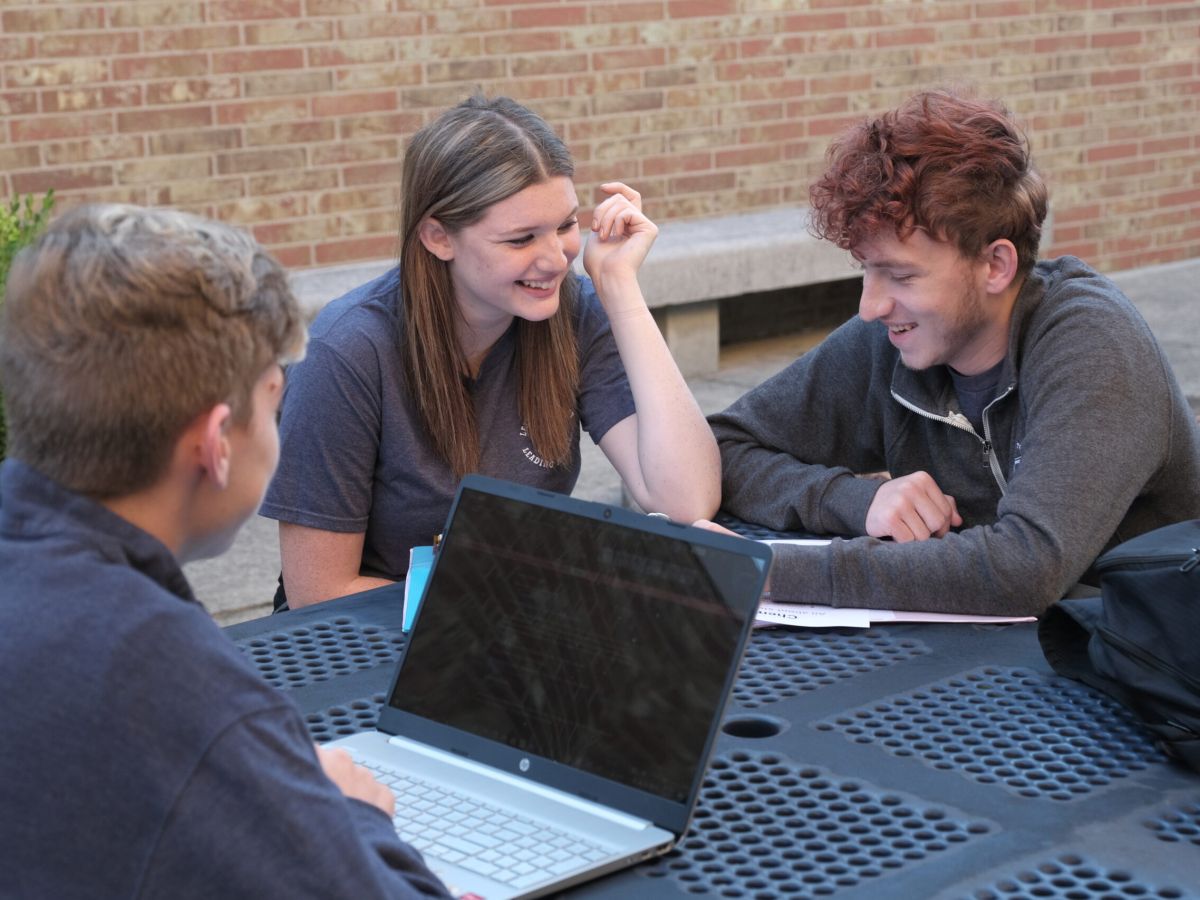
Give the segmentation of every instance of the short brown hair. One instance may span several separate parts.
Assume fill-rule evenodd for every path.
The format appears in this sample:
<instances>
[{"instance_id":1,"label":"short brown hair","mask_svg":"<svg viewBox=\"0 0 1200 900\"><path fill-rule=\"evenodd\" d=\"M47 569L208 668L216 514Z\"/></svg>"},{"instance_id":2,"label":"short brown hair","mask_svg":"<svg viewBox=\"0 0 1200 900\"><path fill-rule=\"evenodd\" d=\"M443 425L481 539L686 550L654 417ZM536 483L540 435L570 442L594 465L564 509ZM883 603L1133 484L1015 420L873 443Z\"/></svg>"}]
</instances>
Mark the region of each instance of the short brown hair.
<instances>
[{"instance_id":1,"label":"short brown hair","mask_svg":"<svg viewBox=\"0 0 1200 900\"><path fill-rule=\"evenodd\" d=\"M916 94L897 109L853 127L830 146L826 173L810 189L813 233L848 250L884 230L903 238L919 227L935 239L953 242L964 256L975 258L994 240L1006 238L1016 246L1019 270L1026 273L1036 260L1048 200L1045 184L1032 164L1027 141L1002 103L978 100L946 89Z\"/></svg>"},{"instance_id":2,"label":"short brown hair","mask_svg":"<svg viewBox=\"0 0 1200 900\"><path fill-rule=\"evenodd\" d=\"M268 365L302 356L305 338L303 319L282 267L249 236L231 227L175 211L119 205L89 205L66 213L15 259L8 278L0 345L0 369L9 427L9 453L71 490L100 498L126 495L153 485L162 476L178 438L194 417L222 402L228 402L239 425L250 420L252 389Z\"/></svg>"}]
</instances>

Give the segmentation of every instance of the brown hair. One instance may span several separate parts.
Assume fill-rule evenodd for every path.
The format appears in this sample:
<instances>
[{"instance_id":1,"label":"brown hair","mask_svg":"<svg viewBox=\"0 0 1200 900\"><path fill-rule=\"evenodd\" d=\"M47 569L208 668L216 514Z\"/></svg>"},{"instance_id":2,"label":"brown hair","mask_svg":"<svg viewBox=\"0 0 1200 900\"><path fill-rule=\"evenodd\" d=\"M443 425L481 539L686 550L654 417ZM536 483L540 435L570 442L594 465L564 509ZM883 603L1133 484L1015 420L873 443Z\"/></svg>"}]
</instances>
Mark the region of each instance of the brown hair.
<instances>
[{"instance_id":1,"label":"brown hair","mask_svg":"<svg viewBox=\"0 0 1200 900\"><path fill-rule=\"evenodd\" d=\"M994 240L1006 238L1016 246L1019 272L1026 273L1036 261L1041 229L1047 210L1047 190L1030 157L1027 141L1001 103L977 100L945 89L917 94L895 110L851 128L829 147L827 172L810 188L812 233L848 250L886 228L903 238L919 227L937 239L953 242L964 256L975 258Z\"/></svg>"},{"instance_id":2,"label":"brown hair","mask_svg":"<svg viewBox=\"0 0 1200 900\"><path fill-rule=\"evenodd\" d=\"M228 226L175 211L119 205L82 206L63 215L14 261L7 283L0 360L9 428L9 453L71 490L101 498L124 496L153 485L164 472L179 436L194 417L222 402L229 402L236 423L249 422L253 387L268 365L296 358L303 353L305 334L302 316L282 268L246 234Z\"/></svg>"},{"instance_id":3,"label":"brown hair","mask_svg":"<svg viewBox=\"0 0 1200 900\"><path fill-rule=\"evenodd\" d=\"M436 450L458 477L477 468L480 446L472 399L464 379L468 367L458 341L459 314L448 264L430 253L420 241L419 226L429 216L453 233L480 220L490 206L530 186L556 176L573 177L574 164L564 144L540 116L509 98L475 96L447 111L416 133L407 149L403 164L401 226L401 289L405 335L404 372L423 421ZM562 285L560 309L543 323L517 319L518 410L538 455L556 466L569 461L578 381L578 359L572 315L580 287L571 273Z\"/></svg>"}]
</instances>

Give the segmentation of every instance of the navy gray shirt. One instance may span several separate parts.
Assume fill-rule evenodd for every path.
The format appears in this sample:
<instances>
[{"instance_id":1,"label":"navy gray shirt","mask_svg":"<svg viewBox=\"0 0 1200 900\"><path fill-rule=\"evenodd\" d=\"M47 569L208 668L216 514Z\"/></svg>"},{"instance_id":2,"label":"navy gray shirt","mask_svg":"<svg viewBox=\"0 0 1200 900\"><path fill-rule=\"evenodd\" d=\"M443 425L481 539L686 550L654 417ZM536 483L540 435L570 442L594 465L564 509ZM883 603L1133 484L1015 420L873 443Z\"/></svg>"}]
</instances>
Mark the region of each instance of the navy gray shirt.
<instances>
[{"instance_id":1,"label":"navy gray shirt","mask_svg":"<svg viewBox=\"0 0 1200 900\"><path fill-rule=\"evenodd\" d=\"M306 359L290 368L281 414L281 460L260 514L286 522L333 532L365 533L361 574L399 580L406 574L410 547L430 544L434 535L442 531L458 481L433 448L407 385L402 358L399 268L395 269L327 304L312 325ZM532 448L519 414L515 328L511 328L489 352L471 386L481 447L480 473L562 493L570 493L580 472L579 431L575 428L570 465L550 468ZM612 426L636 412L632 394L605 314L589 279L581 276L575 323L580 365L580 386L576 409L579 422L597 443Z\"/></svg>"},{"instance_id":2,"label":"navy gray shirt","mask_svg":"<svg viewBox=\"0 0 1200 900\"><path fill-rule=\"evenodd\" d=\"M0 466L0 737L0 864L6 896L37 898L391 898L448 897L416 852L399 841L387 816L372 806L345 797L323 774L298 711L285 696L265 682L195 600L178 564L163 543L98 504L65 489L11 458Z\"/></svg>"}]
</instances>

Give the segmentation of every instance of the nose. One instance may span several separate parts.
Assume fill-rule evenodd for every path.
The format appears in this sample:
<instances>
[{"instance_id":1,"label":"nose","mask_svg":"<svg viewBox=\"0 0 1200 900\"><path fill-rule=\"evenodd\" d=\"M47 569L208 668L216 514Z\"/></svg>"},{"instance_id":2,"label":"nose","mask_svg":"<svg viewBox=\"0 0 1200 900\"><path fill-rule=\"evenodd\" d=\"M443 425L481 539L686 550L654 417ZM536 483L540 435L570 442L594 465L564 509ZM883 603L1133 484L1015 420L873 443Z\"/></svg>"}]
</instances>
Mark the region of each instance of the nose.
<instances>
[{"instance_id":1,"label":"nose","mask_svg":"<svg viewBox=\"0 0 1200 900\"><path fill-rule=\"evenodd\" d=\"M559 272L570 265L578 251L578 245L577 240L573 251L568 236L555 233L548 236L545 241L541 243L541 251L538 256L538 263L542 270L548 272Z\"/></svg>"},{"instance_id":2,"label":"nose","mask_svg":"<svg viewBox=\"0 0 1200 900\"><path fill-rule=\"evenodd\" d=\"M864 321L869 322L874 321L885 316L890 312L893 305L887 294L886 286L880 277L872 275L869 271L864 273L862 290L859 307L859 317Z\"/></svg>"}]
</instances>

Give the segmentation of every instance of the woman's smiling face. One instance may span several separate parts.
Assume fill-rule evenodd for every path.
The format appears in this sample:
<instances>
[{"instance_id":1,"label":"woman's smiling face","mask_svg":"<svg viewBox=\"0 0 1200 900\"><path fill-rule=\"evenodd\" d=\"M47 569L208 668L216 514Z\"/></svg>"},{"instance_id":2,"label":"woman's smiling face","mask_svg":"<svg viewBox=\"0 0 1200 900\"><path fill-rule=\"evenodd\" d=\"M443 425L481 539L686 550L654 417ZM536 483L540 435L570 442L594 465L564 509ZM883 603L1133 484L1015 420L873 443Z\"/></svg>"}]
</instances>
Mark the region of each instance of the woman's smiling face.
<instances>
[{"instance_id":1,"label":"woman's smiling face","mask_svg":"<svg viewBox=\"0 0 1200 900\"><path fill-rule=\"evenodd\" d=\"M445 236L445 249L437 254L448 262L456 299L465 321L475 330L488 330L513 317L534 321L546 320L558 310L561 286L582 246L577 217L578 199L571 179L559 175L528 187L490 207L478 222Z\"/></svg>"}]
</instances>

